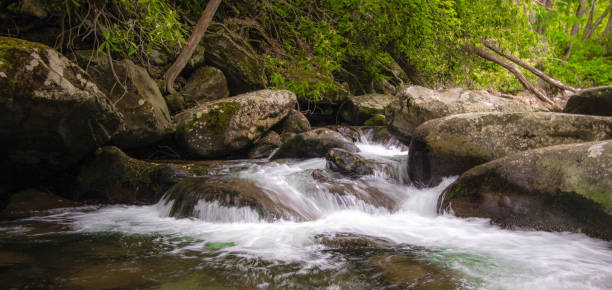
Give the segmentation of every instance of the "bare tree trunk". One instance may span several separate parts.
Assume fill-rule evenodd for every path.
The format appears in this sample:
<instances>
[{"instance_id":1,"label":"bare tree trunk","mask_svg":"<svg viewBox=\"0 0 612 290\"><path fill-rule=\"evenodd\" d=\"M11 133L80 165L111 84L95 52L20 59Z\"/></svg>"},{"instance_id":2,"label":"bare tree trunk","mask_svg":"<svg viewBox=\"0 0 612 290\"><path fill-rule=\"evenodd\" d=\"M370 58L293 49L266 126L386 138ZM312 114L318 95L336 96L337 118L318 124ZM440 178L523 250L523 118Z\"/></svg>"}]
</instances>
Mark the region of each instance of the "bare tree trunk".
<instances>
[{"instance_id":1,"label":"bare tree trunk","mask_svg":"<svg viewBox=\"0 0 612 290\"><path fill-rule=\"evenodd\" d=\"M529 71L551 85L558 88L562 90L568 90L576 93L577 89L565 84L560 81L554 79L545 74L541 71L534 67L524 62L518 58L512 55L506 53L498 46L493 43L483 39L480 39L481 43L482 43L488 48L507 59Z\"/></svg>"},{"instance_id":2,"label":"bare tree trunk","mask_svg":"<svg viewBox=\"0 0 612 290\"><path fill-rule=\"evenodd\" d=\"M595 22L595 23L587 27L583 33L583 37L582 42L583 42L591 38L593 33L602 22L605 17L609 14L612 9L612 5L611 4L604 12Z\"/></svg>"},{"instance_id":3,"label":"bare tree trunk","mask_svg":"<svg viewBox=\"0 0 612 290\"><path fill-rule=\"evenodd\" d=\"M517 68L510 63L504 60L498 56L482 48L466 43L464 45L464 49L473 54L475 54L485 59L493 62L503 67L513 74L526 89L533 94L543 101L553 105L555 103L548 98L540 91L533 86Z\"/></svg>"},{"instance_id":4,"label":"bare tree trunk","mask_svg":"<svg viewBox=\"0 0 612 290\"><path fill-rule=\"evenodd\" d=\"M202 38L212 20L215 13L222 0L209 0L205 9L196 24L191 35L188 40L187 43L175 61L167 71L164 76L166 83L166 88L169 93L176 93L173 86L176 78L184 68L191 57Z\"/></svg>"},{"instance_id":5,"label":"bare tree trunk","mask_svg":"<svg viewBox=\"0 0 612 290\"><path fill-rule=\"evenodd\" d=\"M576 17L580 19L582 19L582 18L588 9L588 4L587 0L580 0L580 5L579 5L576 13ZM579 23L575 23L572 27L570 35L573 37L575 36L579 33L580 29L580 25ZM573 47L573 43L571 40L568 44L568 49L566 53L566 58L569 58L571 55L571 51Z\"/></svg>"},{"instance_id":6,"label":"bare tree trunk","mask_svg":"<svg viewBox=\"0 0 612 290\"><path fill-rule=\"evenodd\" d=\"M605 29L603 33L603 35L604 39L608 37L609 34L612 30L612 13L609 14L609 15L607 24ZM611 10L612 10L612 7L608 9Z\"/></svg>"}]
</instances>

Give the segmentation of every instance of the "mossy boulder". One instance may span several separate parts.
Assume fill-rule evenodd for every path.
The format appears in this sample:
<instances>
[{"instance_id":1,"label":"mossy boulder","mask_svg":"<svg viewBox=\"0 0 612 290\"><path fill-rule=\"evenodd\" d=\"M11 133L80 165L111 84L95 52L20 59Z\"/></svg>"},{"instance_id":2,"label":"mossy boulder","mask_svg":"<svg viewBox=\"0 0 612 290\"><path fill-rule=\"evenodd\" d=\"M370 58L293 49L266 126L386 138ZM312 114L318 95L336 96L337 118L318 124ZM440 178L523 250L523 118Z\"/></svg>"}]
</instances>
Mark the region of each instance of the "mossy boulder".
<instances>
[{"instance_id":1,"label":"mossy boulder","mask_svg":"<svg viewBox=\"0 0 612 290\"><path fill-rule=\"evenodd\" d=\"M335 148L341 148L351 152L356 152L360 150L354 145L354 143L343 136L339 133L327 128L318 128L306 132L295 135L285 142L283 144L277 153L274 158L290 157L303 158L321 157L325 156L330 149Z\"/></svg>"},{"instance_id":2,"label":"mossy boulder","mask_svg":"<svg viewBox=\"0 0 612 290\"><path fill-rule=\"evenodd\" d=\"M562 112L568 113L581 114L605 116L612 116L612 86L604 86L602 87L598 87L582 90L571 96Z\"/></svg>"},{"instance_id":3,"label":"mossy boulder","mask_svg":"<svg viewBox=\"0 0 612 290\"><path fill-rule=\"evenodd\" d=\"M187 169L179 165L149 162L135 159L128 156L118 148L113 146L106 146L97 150L93 159L83 164L79 170L77 180L79 187L79 199L98 199L106 202L119 203L154 203L162 196L165 191L185 177L197 175L197 168L191 168Z\"/></svg>"},{"instance_id":4,"label":"mossy boulder","mask_svg":"<svg viewBox=\"0 0 612 290\"><path fill-rule=\"evenodd\" d=\"M229 90L227 85L227 81L222 71L216 68L209 66L205 66L197 69L191 74L181 93L184 99L185 104L185 108L191 108L203 102L216 100L228 97L229 95Z\"/></svg>"},{"instance_id":5,"label":"mossy boulder","mask_svg":"<svg viewBox=\"0 0 612 290\"><path fill-rule=\"evenodd\" d=\"M384 126L385 124L384 109L394 100L394 96L383 94L364 94L366 95L354 96L349 96L347 102L342 106L341 117L347 122L353 125L362 125L367 121L371 123L366 125L379 125Z\"/></svg>"},{"instance_id":6,"label":"mossy boulder","mask_svg":"<svg viewBox=\"0 0 612 290\"><path fill-rule=\"evenodd\" d=\"M250 159L265 158L270 157L273 152L280 147L282 142L279 134L274 131L269 131L267 134L255 142L254 146L249 150L248 156Z\"/></svg>"},{"instance_id":7,"label":"mossy boulder","mask_svg":"<svg viewBox=\"0 0 612 290\"><path fill-rule=\"evenodd\" d=\"M20 218L34 215L39 212L53 209L76 206L77 203L50 192L41 191L36 189L27 189L13 194L9 199L6 207L0 212L0 216L11 218Z\"/></svg>"},{"instance_id":8,"label":"mossy boulder","mask_svg":"<svg viewBox=\"0 0 612 290\"><path fill-rule=\"evenodd\" d=\"M296 96L291 92L284 90L260 90L232 97L205 103L199 106L181 113L175 116L177 126L176 139L187 151L199 157L209 158L222 156L248 147L271 128L282 120L296 104Z\"/></svg>"},{"instance_id":9,"label":"mossy boulder","mask_svg":"<svg viewBox=\"0 0 612 290\"><path fill-rule=\"evenodd\" d=\"M246 39L235 33L224 30L217 27L211 27L202 40L202 44L205 48L205 58L206 64L220 69L224 74L227 79L231 95L235 95L244 93L255 90L262 89L267 87L267 78L265 72L263 59L255 51L251 46Z\"/></svg>"},{"instance_id":10,"label":"mossy boulder","mask_svg":"<svg viewBox=\"0 0 612 290\"><path fill-rule=\"evenodd\" d=\"M122 124L124 117L82 69L55 50L41 44L13 38L0 37L0 111L0 167L3 173L0 179L3 183L12 183L25 178L31 184L42 178L51 176L78 163L85 155L92 152L101 145L109 141Z\"/></svg>"},{"instance_id":11,"label":"mossy boulder","mask_svg":"<svg viewBox=\"0 0 612 290\"><path fill-rule=\"evenodd\" d=\"M538 113L473 113L461 114L428 121L424 123L416 129L409 149L408 174L410 179L418 185L432 186L438 184L444 176L458 175L477 165L518 152L543 147L557 145L611 139L612 135L612 118L583 115L556 113L536 112Z\"/></svg>"},{"instance_id":12,"label":"mossy boulder","mask_svg":"<svg viewBox=\"0 0 612 290\"><path fill-rule=\"evenodd\" d=\"M474 91L457 88L439 91L433 90L418 86L405 86L399 89L398 93L392 103L385 108L386 121L389 131L397 136L402 141L408 143L415 130L418 126L426 121L450 115L473 112L519 112L546 111L546 108L524 102L522 99L510 99L494 95L485 91Z\"/></svg>"},{"instance_id":13,"label":"mossy boulder","mask_svg":"<svg viewBox=\"0 0 612 290\"><path fill-rule=\"evenodd\" d=\"M490 218L492 223L507 227L520 227L539 230L582 232L595 237L612 240L612 140L553 146L513 154L478 166L466 172L454 183L449 186L440 197L439 204L441 210L452 210L456 216Z\"/></svg>"},{"instance_id":14,"label":"mossy boulder","mask_svg":"<svg viewBox=\"0 0 612 290\"><path fill-rule=\"evenodd\" d=\"M220 207L231 208L242 208L246 207L257 213L259 219L271 221L281 218L288 219L301 220L312 219L301 215L274 199L267 193L253 182L249 180L229 177L191 177L183 180L171 188L164 196L160 203L167 205L171 204L169 216L178 218L191 217L198 217L199 213L196 207L200 201L205 202L212 203L216 202Z\"/></svg>"},{"instance_id":15,"label":"mossy boulder","mask_svg":"<svg viewBox=\"0 0 612 290\"><path fill-rule=\"evenodd\" d=\"M340 148L334 148L329 150L326 156L327 166L332 170L355 176L373 174L374 170L374 165L372 162L365 160L361 157L357 155Z\"/></svg>"},{"instance_id":16,"label":"mossy boulder","mask_svg":"<svg viewBox=\"0 0 612 290\"><path fill-rule=\"evenodd\" d=\"M310 122L308 120L302 113L292 108L281 124L281 128L280 129L282 133L296 133L296 134L304 132L310 130L311 128Z\"/></svg>"},{"instance_id":17,"label":"mossy boulder","mask_svg":"<svg viewBox=\"0 0 612 290\"><path fill-rule=\"evenodd\" d=\"M113 143L122 148L128 148L145 146L153 144L172 134L174 130L168 107L157 85L145 69L126 59L118 61L113 61L112 68L106 54L96 51L88 50L84 51L76 51L75 55L79 64L84 67L99 87L120 111L124 115L125 127L113 137ZM123 84L117 83L117 77Z\"/></svg>"}]
</instances>

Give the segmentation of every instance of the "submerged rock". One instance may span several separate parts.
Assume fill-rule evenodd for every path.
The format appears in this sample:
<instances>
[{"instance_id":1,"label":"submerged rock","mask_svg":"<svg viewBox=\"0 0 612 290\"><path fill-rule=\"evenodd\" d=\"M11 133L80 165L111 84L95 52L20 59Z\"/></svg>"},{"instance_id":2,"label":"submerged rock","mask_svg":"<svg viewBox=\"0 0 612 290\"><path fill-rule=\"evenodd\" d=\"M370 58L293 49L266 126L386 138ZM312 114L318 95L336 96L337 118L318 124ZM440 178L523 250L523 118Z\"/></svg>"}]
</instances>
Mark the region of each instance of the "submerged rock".
<instances>
[{"instance_id":1,"label":"submerged rock","mask_svg":"<svg viewBox=\"0 0 612 290\"><path fill-rule=\"evenodd\" d=\"M51 176L78 163L83 157L110 140L122 123L123 116L82 69L55 50L44 45L14 38L0 37L0 111L0 154L1 183L12 183L25 178L31 184L42 178Z\"/></svg>"},{"instance_id":2,"label":"submerged rock","mask_svg":"<svg viewBox=\"0 0 612 290\"><path fill-rule=\"evenodd\" d=\"M343 119L353 125L363 125L365 122L374 123L366 125L379 125L384 126L385 122L384 111L386 106L388 106L394 100L394 96L382 94L364 94L366 95L354 96L349 96L347 101L342 108L341 115Z\"/></svg>"},{"instance_id":3,"label":"submerged rock","mask_svg":"<svg viewBox=\"0 0 612 290\"><path fill-rule=\"evenodd\" d=\"M417 289L428 289L432 290L445 289L460 289L462 284L459 276L449 269L433 262L425 260L415 255L405 254L384 254L372 257L368 260L370 265L376 268L381 275L379 279L399 289L404 289L408 288Z\"/></svg>"},{"instance_id":4,"label":"submerged rock","mask_svg":"<svg viewBox=\"0 0 612 290\"><path fill-rule=\"evenodd\" d=\"M492 223L507 227L523 227L537 230L582 232L595 237L612 240L612 140L553 146L518 153L480 165L466 172L454 183L449 186L440 197L439 204L441 210L452 210L456 216L490 218Z\"/></svg>"},{"instance_id":5,"label":"submerged rock","mask_svg":"<svg viewBox=\"0 0 612 290\"><path fill-rule=\"evenodd\" d=\"M279 134L274 131L269 131L266 135L257 141L256 141L254 145L250 150L248 155L250 159L264 158L268 158L274 151L280 147L281 143L281 138Z\"/></svg>"},{"instance_id":6,"label":"submerged rock","mask_svg":"<svg viewBox=\"0 0 612 290\"><path fill-rule=\"evenodd\" d=\"M568 113L606 116L612 116L612 86L605 86L601 87L596 87L583 90L571 96L562 112Z\"/></svg>"},{"instance_id":7,"label":"submerged rock","mask_svg":"<svg viewBox=\"0 0 612 290\"><path fill-rule=\"evenodd\" d=\"M184 217L196 217L199 213L197 209L198 202L202 201L211 203L216 201L221 207L230 208L242 208L247 207L256 212L260 219L269 220L274 220L280 218L305 220L309 218L300 215L296 212L273 199L262 189L249 180L237 178L225 177L191 177L183 180L171 188L164 196L162 203L167 204L172 203L169 214L169 216L181 218Z\"/></svg>"},{"instance_id":8,"label":"submerged rock","mask_svg":"<svg viewBox=\"0 0 612 290\"><path fill-rule=\"evenodd\" d=\"M50 192L46 192L34 189L29 189L16 193L9 198L7 206L0 212L0 216L12 218L17 218L30 216L38 212L52 209L77 206L77 203L76 203Z\"/></svg>"},{"instance_id":9,"label":"submerged rock","mask_svg":"<svg viewBox=\"0 0 612 290\"><path fill-rule=\"evenodd\" d=\"M341 148L351 152L357 152L358 150L354 143L344 137L340 134L327 128L318 128L294 136L285 142L275 156L275 158L286 157L308 158L309 157L323 157L331 148Z\"/></svg>"},{"instance_id":10,"label":"submerged rock","mask_svg":"<svg viewBox=\"0 0 612 290\"><path fill-rule=\"evenodd\" d=\"M438 184L444 176L458 175L475 166L517 152L543 147L557 145L608 139L612 138L612 118L591 116L540 112L542 113L472 113L456 115L428 121L416 129L409 149L408 174L410 179L418 185L433 186Z\"/></svg>"},{"instance_id":11,"label":"submerged rock","mask_svg":"<svg viewBox=\"0 0 612 290\"><path fill-rule=\"evenodd\" d=\"M239 35L234 33L228 32L223 29L218 29L214 28L208 30L201 44L205 47L205 59L207 64L219 68L224 74L227 79L231 94L234 95L245 93L254 90L262 89L267 87L267 78L265 72L263 59L258 55L247 41Z\"/></svg>"},{"instance_id":12,"label":"submerged rock","mask_svg":"<svg viewBox=\"0 0 612 290\"><path fill-rule=\"evenodd\" d=\"M110 202L128 203L141 202L153 203L159 199L165 191L185 177L198 174L197 168L186 169L178 165L154 163L135 159L128 156L117 147L108 146L99 149L93 159L82 166L79 170L78 176L79 192L81 198L100 198Z\"/></svg>"},{"instance_id":13,"label":"submerged rock","mask_svg":"<svg viewBox=\"0 0 612 290\"><path fill-rule=\"evenodd\" d=\"M124 116L124 127L113 138L113 143L122 148L140 147L153 144L170 135L174 131L168 107L156 83L149 75L145 68L139 66L127 59L112 62L112 68L105 53L94 51L78 51L75 53L79 64L85 68L94 81ZM117 83L117 77L121 83Z\"/></svg>"},{"instance_id":14,"label":"submerged rock","mask_svg":"<svg viewBox=\"0 0 612 290\"><path fill-rule=\"evenodd\" d=\"M292 92L283 90L261 90L233 97L205 103L175 116L177 126L176 139L187 151L199 157L209 158L223 156L242 149L246 148L284 118L295 105L297 101L295 96Z\"/></svg>"},{"instance_id":15,"label":"submerged rock","mask_svg":"<svg viewBox=\"0 0 612 290\"><path fill-rule=\"evenodd\" d=\"M493 95L485 91L473 91L456 88L440 91L436 91L426 88L418 86L405 86L400 89L394 101L385 108L385 113L388 129L402 141L408 143L415 130L418 126L426 121L450 115L474 112L520 112L545 111L545 108L523 103L518 100L505 98Z\"/></svg>"},{"instance_id":16,"label":"submerged rock","mask_svg":"<svg viewBox=\"0 0 612 290\"><path fill-rule=\"evenodd\" d=\"M184 99L184 104L185 108L191 108L203 102L216 100L228 97L229 95L229 91L226 79L222 71L216 68L208 66L204 66L199 68L192 73L181 93Z\"/></svg>"},{"instance_id":17,"label":"submerged rock","mask_svg":"<svg viewBox=\"0 0 612 290\"><path fill-rule=\"evenodd\" d=\"M317 235L313 238L316 242L324 245L330 248L342 250L350 250L363 248L374 249L391 249L397 247L398 245L386 239L367 235L339 232L341 233L326 233Z\"/></svg>"},{"instance_id":18,"label":"submerged rock","mask_svg":"<svg viewBox=\"0 0 612 290\"><path fill-rule=\"evenodd\" d=\"M343 149L338 148L334 148L329 150L326 156L327 162L328 167L333 170L352 175L366 175L373 174L374 170L374 164L371 162L363 159L357 155Z\"/></svg>"}]
</instances>

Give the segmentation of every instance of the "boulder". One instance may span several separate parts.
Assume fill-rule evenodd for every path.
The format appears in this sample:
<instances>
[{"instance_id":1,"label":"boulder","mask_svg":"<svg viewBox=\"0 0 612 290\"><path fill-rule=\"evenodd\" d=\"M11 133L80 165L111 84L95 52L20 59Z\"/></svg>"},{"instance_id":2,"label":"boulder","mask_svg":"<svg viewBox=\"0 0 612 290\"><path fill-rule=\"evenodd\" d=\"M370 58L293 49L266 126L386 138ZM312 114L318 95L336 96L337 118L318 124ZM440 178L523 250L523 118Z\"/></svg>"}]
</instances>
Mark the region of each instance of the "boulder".
<instances>
[{"instance_id":1,"label":"boulder","mask_svg":"<svg viewBox=\"0 0 612 290\"><path fill-rule=\"evenodd\" d=\"M454 183L449 186L440 197L439 204L441 210L452 210L456 216L490 218L492 223L507 227L519 227L550 231L563 231L582 232L595 237L612 240L612 140L553 146L513 154L478 166L466 172Z\"/></svg>"},{"instance_id":2,"label":"boulder","mask_svg":"<svg viewBox=\"0 0 612 290\"><path fill-rule=\"evenodd\" d=\"M161 203L170 206L169 216L178 218L191 217L197 217L202 213L198 211L197 205L200 201L211 203L216 203L219 207L240 209L241 208L249 208L258 215L259 219L272 221L279 218L305 220L309 218L301 216L296 212L273 199L266 192L251 181L244 179L228 177L192 177L183 180L171 188L163 197Z\"/></svg>"},{"instance_id":3,"label":"boulder","mask_svg":"<svg viewBox=\"0 0 612 290\"><path fill-rule=\"evenodd\" d=\"M3 172L0 183L12 183L25 178L31 185L39 179L51 176L78 163L84 156L110 140L122 123L123 116L91 80L87 73L55 50L44 45L14 38L0 37L0 86L4 89L0 91L0 166Z\"/></svg>"},{"instance_id":4,"label":"boulder","mask_svg":"<svg viewBox=\"0 0 612 290\"><path fill-rule=\"evenodd\" d=\"M217 29L211 27L202 40L202 44L205 48L205 59L207 64L220 69L224 74L227 79L231 95L235 95L244 93L255 90L262 89L267 87L267 78L265 72L263 59L258 55L247 41L239 35L222 29Z\"/></svg>"},{"instance_id":5,"label":"boulder","mask_svg":"<svg viewBox=\"0 0 612 290\"><path fill-rule=\"evenodd\" d=\"M182 179L189 176L200 175L202 171L197 169L179 165L148 162L132 158L128 156L118 148L113 146L106 146L97 150L93 159L83 164L78 171L77 181L79 186L78 194L80 199L99 199L110 202L127 203L143 202L148 203L156 202L163 194L167 190Z\"/></svg>"},{"instance_id":6,"label":"boulder","mask_svg":"<svg viewBox=\"0 0 612 290\"><path fill-rule=\"evenodd\" d=\"M7 206L0 212L0 216L11 218L18 218L30 216L38 212L53 209L76 206L78 204L50 192L46 192L34 189L28 189L19 192L13 195L9 198Z\"/></svg>"},{"instance_id":7,"label":"boulder","mask_svg":"<svg viewBox=\"0 0 612 290\"><path fill-rule=\"evenodd\" d=\"M408 143L416 128L425 121L450 115L473 112L519 112L542 111L547 109L542 108L522 102L516 99L510 99L490 94L486 91L473 91L456 88L441 91L437 91L418 86L406 86L401 88L396 96L395 100L385 108L386 123L390 132L394 134L402 141Z\"/></svg>"},{"instance_id":8,"label":"boulder","mask_svg":"<svg viewBox=\"0 0 612 290\"><path fill-rule=\"evenodd\" d=\"M351 233L339 232L337 233L325 233L314 236L314 241L327 247L332 249L341 250L370 249L393 249L398 247L399 245L389 240L382 238L373 236Z\"/></svg>"},{"instance_id":9,"label":"boulder","mask_svg":"<svg viewBox=\"0 0 612 290\"><path fill-rule=\"evenodd\" d=\"M385 107L392 103L394 96L383 94L366 94L359 96L349 96L347 102L342 107L341 115L344 120L353 125L362 125L366 122L371 123L367 125L378 125L385 126L385 120L384 113Z\"/></svg>"},{"instance_id":10,"label":"boulder","mask_svg":"<svg viewBox=\"0 0 612 290\"><path fill-rule=\"evenodd\" d=\"M284 118L296 104L296 96L291 92L284 90L260 90L233 97L205 103L199 106L183 112L175 116L177 126L176 139L187 151L199 157L209 158L222 156L246 148Z\"/></svg>"},{"instance_id":11,"label":"boulder","mask_svg":"<svg viewBox=\"0 0 612 290\"><path fill-rule=\"evenodd\" d=\"M571 96L562 112L568 113L606 116L612 116L612 86L605 86L601 87L598 87L582 90Z\"/></svg>"},{"instance_id":12,"label":"boulder","mask_svg":"<svg viewBox=\"0 0 612 290\"><path fill-rule=\"evenodd\" d=\"M249 150L248 157L251 159L264 158L268 158L275 150L281 146L281 138L279 134L274 131L270 131L263 137L255 142L254 146Z\"/></svg>"},{"instance_id":13,"label":"boulder","mask_svg":"<svg viewBox=\"0 0 612 290\"><path fill-rule=\"evenodd\" d=\"M311 125L307 118L300 112L292 108L281 124L281 132L284 133L296 133L296 134L311 130Z\"/></svg>"},{"instance_id":14,"label":"boulder","mask_svg":"<svg viewBox=\"0 0 612 290\"><path fill-rule=\"evenodd\" d=\"M208 66L204 66L199 68L192 73L180 94L184 97L185 108L191 108L203 102L216 100L228 97L229 96L229 92L226 79L222 71L216 68Z\"/></svg>"},{"instance_id":15,"label":"boulder","mask_svg":"<svg viewBox=\"0 0 612 290\"><path fill-rule=\"evenodd\" d=\"M409 149L408 172L410 179L418 185L434 186L440 182L442 177L447 176L457 175L477 165L514 153L531 149L556 145L608 139L612 138L612 118L558 113L471 113L455 115L429 121L424 123L416 129Z\"/></svg>"},{"instance_id":16,"label":"boulder","mask_svg":"<svg viewBox=\"0 0 612 290\"><path fill-rule=\"evenodd\" d=\"M332 170L355 176L362 175L366 175L373 174L375 165L372 162L365 160L357 155L350 152L346 150L338 148L334 148L329 150L326 156L327 166Z\"/></svg>"},{"instance_id":17,"label":"boulder","mask_svg":"<svg viewBox=\"0 0 612 290\"><path fill-rule=\"evenodd\" d=\"M97 51L77 51L75 53L78 63L87 70L88 74L92 77L98 86L108 97L124 116L125 127L113 137L113 143L122 148L129 148L147 146L155 143L170 135L174 131L167 104L157 85L145 69L126 59L118 61L113 61L112 68L105 54ZM124 84L117 84L117 78Z\"/></svg>"},{"instance_id":18,"label":"boulder","mask_svg":"<svg viewBox=\"0 0 612 290\"><path fill-rule=\"evenodd\" d=\"M294 136L285 142L275 156L275 158L284 157L310 158L313 157L323 157L331 148L341 148L351 152L357 152L358 149L353 142L344 137L339 133L326 128L317 128Z\"/></svg>"}]
</instances>

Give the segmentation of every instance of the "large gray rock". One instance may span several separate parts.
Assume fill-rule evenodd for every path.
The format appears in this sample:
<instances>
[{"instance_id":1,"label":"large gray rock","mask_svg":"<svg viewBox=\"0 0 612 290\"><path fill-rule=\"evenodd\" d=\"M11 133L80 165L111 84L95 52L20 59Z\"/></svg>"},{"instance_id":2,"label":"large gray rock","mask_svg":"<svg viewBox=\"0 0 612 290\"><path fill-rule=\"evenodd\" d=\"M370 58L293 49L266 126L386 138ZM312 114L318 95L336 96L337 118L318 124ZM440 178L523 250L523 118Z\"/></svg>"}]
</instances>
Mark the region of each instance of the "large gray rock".
<instances>
[{"instance_id":1,"label":"large gray rock","mask_svg":"<svg viewBox=\"0 0 612 290\"><path fill-rule=\"evenodd\" d=\"M608 116L612 116L612 86L604 86L602 87L598 87L586 89L581 91L576 94L571 96L562 112L570 113L593 115Z\"/></svg>"},{"instance_id":2,"label":"large gray rock","mask_svg":"<svg viewBox=\"0 0 612 290\"><path fill-rule=\"evenodd\" d=\"M229 95L229 91L226 79L222 71L216 68L208 66L204 66L199 68L192 73L181 93L184 99L185 104L185 108L190 108L200 103L208 101L212 101L228 97Z\"/></svg>"},{"instance_id":3,"label":"large gray rock","mask_svg":"<svg viewBox=\"0 0 612 290\"><path fill-rule=\"evenodd\" d=\"M325 156L328 151L333 148L341 148L351 152L356 152L360 150L349 140L337 132L326 128L317 128L294 136L285 142L283 144L277 153L274 158L290 157L303 158L321 157Z\"/></svg>"},{"instance_id":4,"label":"large gray rock","mask_svg":"<svg viewBox=\"0 0 612 290\"><path fill-rule=\"evenodd\" d=\"M405 86L400 89L394 101L385 108L386 123L390 132L394 134L401 140L405 142L409 142L410 138L418 126L426 121L450 115L474 112L518 112L545 111L545 108L521 102L521 99L510 99L493 95L485 91L473 91L456 88L441 91L437 91L418 86Z\"/></svg>"},{"instance_id":5,"label":"large gray rock","mask_svg":"<svg viewBox=\"0 0 612 290\"><path fill-rule=\"evenodd\" d=\"M349 96L347 101L342 108L341 115L343 119L353 125L362 125L370 119L374 120L373 117L377 117L383 121L380 125L384 125L384 113L385 107L392 103L395 98L394 96L383 94L364 94L366 95L354 96ZM375 126L379 124L371 124Z\"/></svg>"},{"instance_id":6,"label":"large gray rock","mask_svg":"<svg viewBox=\"0 0 612 290\"><path fill-rule=\"evenodd\" d=\"M74 165L101 145L109 141L122 123L123 116L91 80L83 70L53 49L41 44L13 38L0 37L0 112L0 167L3 173L1 178L2 182L14 182L18 179L26 179L31 183L39 178L51 175Z\"/></svg>"},{"instance_id":7,"label":"large gray rock","mask_svg":"<svg viewBox=\"0 0 612 290\"><path fill-rule=\"evenodd\" d=\"M352 175L366 175L373 174L375 166L372 162L365 160L357 155L340 148L334 148L329 150L326 156L327 164L332 170Z\"/></svg>"},{"instance_id":8,"label":"large gray rock","mask_svg":"<svg viewBox=\"0 0 612 290\"><path fill-rule=\"evenodd\" d=\"M213 28L208 30L201 43L205 48L205 59L207 64L219 68L224 74L227 79L230 91L232 95L240 94L267 87L267 78L265 72L263 59L258 55L247 41L239 35L220 29Z\"/></svg>"},{"instance_id":9,"label":"large gray rock","mask_svg":"<svg viewBox=\"0 0 612 290\"><path fill-rule=\"evenodd\" d=\"M477 217L490 218L493 223L506 227L521 227L540 230L582 232L592 236L612 240L612 140L553 146L513 154L476 167L466 172L454 183L445 190L439 201L442 210L451 209L458 217Z\"/></svg>"},{"instance_id":10,"label":"large gray rock","mask_svg":"<svg viewBox=\"0 0 612 290\"><path fill-rule=\"evenodd\" d=\"M176 139L183 147L196 156L207 158L222 156L246 148L284 118L297 102L295 94L285 90L260 90L233 97L205 103L199 106L181 113L175 116L177 126Z\"/></svg>"},{"instance_id":11,"label":"large gray rock","mask_svg":"<svg viewBox=\"0 0 612 290\"><path fill-rule=\"evenodd\" d=\"M159 141L173 132L173 127L167 105L157 85L145 69L126 59L119 61L113 61L112 69L106 54L95 51L77 51L75 53L78 63L87 70L88 74L92 77L98 86L120 111L124 115L125 127L113 137L113 143L122 148L129 148L150 145ZM117 83L117 77L122 84Z\"/></svg>"},{"instance_id":12,"label":"large gray rock","mask_svg":"<svg viewBox=\"0 0 612 290\"><path fill-rule=\"evenodd\" d=\"M518 152L543 147L557 145L608 139L612 138L612 118L582 115L539 112L541 113L472 113L455 115L429 121L424 123L416 129L409 149L408 173L411 180L420 185L437 185L443 176L457 175L477 165Z\"/></svg>"},{"instance_id":13,"label":"large gray rock","mask_svg":"<svg viewBox=\"0 0 612 290\"><path fill-rule=\"evenodd\" d=\"M294 109L292 109L282 122L281 127L281 132L284 133L296 133L296 134L304 132L310 130L311 128L310 122L308 120L302 113Z\"/></svg>"}]
</instances>

